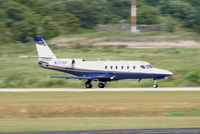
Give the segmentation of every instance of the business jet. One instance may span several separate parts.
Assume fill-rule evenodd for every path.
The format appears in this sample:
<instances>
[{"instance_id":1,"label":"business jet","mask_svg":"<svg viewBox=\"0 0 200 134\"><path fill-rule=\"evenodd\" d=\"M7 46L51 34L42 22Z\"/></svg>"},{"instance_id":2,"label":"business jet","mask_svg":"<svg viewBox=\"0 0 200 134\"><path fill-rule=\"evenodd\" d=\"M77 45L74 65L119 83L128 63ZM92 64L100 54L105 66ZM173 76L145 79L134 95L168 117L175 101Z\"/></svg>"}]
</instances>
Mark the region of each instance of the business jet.
<instances>
[{"instance_id":1,"label":"business jet","mask_svg":"<svg viewBox=\"0 0 200 134\"><path fill-rule=\"evenodd\" d=\"M66 59L58 59L54 54L45 41L41 36L35 36L34 38L36 43L36 47L38 54L38 56L34 58L39 58L39 66L46 69L49 69L66 73L74 75L74 77L68 76L49 76L47 77L56 78L73 79L86 80L85 87L88 88L92 88L92 81L99 81L98 87L100 88L104 88L107 82L123 80L128 79L138 79L139 82L143 79L153 79L154 83L153 87L156 88L158 87L157 80L161 80L173 75L174 74L168 71L156 68L149 63L141 61L86 61L82 59L70 59L72 58Z\"/></svg>"}]
</instances>

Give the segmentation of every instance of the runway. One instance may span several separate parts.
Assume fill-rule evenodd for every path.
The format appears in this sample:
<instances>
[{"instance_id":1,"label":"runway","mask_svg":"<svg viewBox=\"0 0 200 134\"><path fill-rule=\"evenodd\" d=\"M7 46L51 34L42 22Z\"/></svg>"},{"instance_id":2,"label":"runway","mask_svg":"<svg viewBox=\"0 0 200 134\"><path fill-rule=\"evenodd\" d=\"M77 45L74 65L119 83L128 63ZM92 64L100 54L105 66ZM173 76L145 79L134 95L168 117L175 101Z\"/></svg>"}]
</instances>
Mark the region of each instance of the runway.
<instances>
[{"instance_id":1,"label":"runway","mask_svg":"<svg viewBox=\"0 0 200 134\"><path fill-rule=\"evenodd\" d=\"M132 130L104 130L94 131L96 130L92 131L68 131L52 132L23 132L25 133L21 132L7 133L0 133L1 134L199 134L200 132L200 128L184 128L180 129L140 129L136 130L138 129Z\"/></svg>"},{"instance_id":2,"label":"runway","mask_svg":"<svg viewBox=\"0 0 200 134\"><path fill-rule=\"evenodd\" d=\"M114 91L118 92L125 91L133 91L137 92L141 91L145 92L143 91L160 91L158 92L165 91L200 91L200 87L198 88L105 88L101 89L97 88L92 89L88 89L82 88L84 89L72 88L22 88L10 89L8 88L0 89L0 92L99 92L103 91L104 92L109 91L107 92Z\"/></svg>"}]
</instances>

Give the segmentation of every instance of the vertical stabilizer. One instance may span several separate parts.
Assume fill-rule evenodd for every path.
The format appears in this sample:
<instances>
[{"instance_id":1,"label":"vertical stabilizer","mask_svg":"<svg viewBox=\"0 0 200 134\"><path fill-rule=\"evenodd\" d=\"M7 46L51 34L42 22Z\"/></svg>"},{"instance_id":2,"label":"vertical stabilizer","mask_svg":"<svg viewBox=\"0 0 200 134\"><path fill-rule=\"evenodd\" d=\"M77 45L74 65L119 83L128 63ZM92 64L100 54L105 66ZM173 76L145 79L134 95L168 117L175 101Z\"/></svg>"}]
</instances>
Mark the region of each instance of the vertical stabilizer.
<instances>
[{"instance_id":1,"label":"vertical stabilizer","mask_svg":"<svg viewBox=\"0 0 200 134\"><path fill-rule=\"evenodd\" d=\"M36 36L34 37L36 44L36 46L38 54L39 60L41 61L49 59L57 59L53 52L52 51L44 40L41 36Z\"/></svg>"}]
</instances>

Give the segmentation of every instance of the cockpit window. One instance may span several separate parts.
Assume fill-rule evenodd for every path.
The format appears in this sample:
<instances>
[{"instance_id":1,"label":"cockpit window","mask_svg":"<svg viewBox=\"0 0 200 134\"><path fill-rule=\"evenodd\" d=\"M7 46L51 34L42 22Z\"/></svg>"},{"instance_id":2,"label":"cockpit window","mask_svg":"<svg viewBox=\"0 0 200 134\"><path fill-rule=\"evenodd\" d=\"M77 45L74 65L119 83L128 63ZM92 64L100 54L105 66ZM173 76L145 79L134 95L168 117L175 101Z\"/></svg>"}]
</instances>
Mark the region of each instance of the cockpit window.
<instances>
[{"instance_id":1,"label":"cockpit window","mask_svg":"<svg viewBox=\"0 0 200 134\"><path fill-rule=\"evenodd\" d=\"M142 70L143 69L145 69L147 68L143 65L141 65Z\"/></svg>"},{"instance_id":2,"label":"cockpit window","mask_svg":"<svg viewBox=\"0 0 200 134\"><path fill-rule=\"evenodd\" d=\"M147 69L151 68L155 68L153 66L149 64L150 65L146 65Z\"/></svg>"}]
</instances>

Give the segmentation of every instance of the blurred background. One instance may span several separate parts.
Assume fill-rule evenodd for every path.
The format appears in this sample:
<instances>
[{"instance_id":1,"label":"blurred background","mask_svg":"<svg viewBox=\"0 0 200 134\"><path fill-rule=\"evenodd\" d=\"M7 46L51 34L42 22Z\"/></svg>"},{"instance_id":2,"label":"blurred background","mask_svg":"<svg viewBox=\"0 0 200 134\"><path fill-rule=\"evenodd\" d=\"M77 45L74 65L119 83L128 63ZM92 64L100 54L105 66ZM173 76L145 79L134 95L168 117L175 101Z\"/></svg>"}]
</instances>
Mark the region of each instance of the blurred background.
<instances>
[{"instance_id":1,"label":"blurred background","mask_svg":"<svg viewBox=\"0 0 200 134\"><path fill-rule=\"evenodd\" d=\"M32 36L39 35L43 36L58 57L63 58L69 57L84 58L87 60L140 60L152 63L154 66L172 71L175 76L158 84L162 87L170 86L171 87L200 86L200 42L200 0L137 0L137 26L139 33L131 33L131 0L100 0L96 1L90 0L0 0L0 61L2 64L0 68L0 87L82 87L83 81L69 80L58 80L41 77L47 75L63 75L62 73L51 71L45 71L37 66L37 59L24 59L19 57L25 55L37 55ZM111 83L107 86L114 87L152 87L152 80L148 80L138 84L136 81L131 80Z\"/></svg>"},{"instance_id":2,"label":"blurred background","mask_svg":"<svg viewBox=\"0 0 200 134\"><path fill-rule=\"evenodd\" d=\"M0 37L1 43L10 42L29 42L33 40L32 36L39 34L44 36L44 38L49 39L56 37L60 35L66 35L74 33L82 33L86 30L93 30L98 27L98 24L104 25L111 24L122 24L120 23L130 24L130 16L131 0L100 0L96 1L88 0L0 0L0 17L1 15L0 24L0 28L1 32ZM196 0L137 0L138 20L138 24L146 25L159 24L164 24L165 27L161 29L161 31L170 32L175 32L179 28L185 28L189 31L200 33L200 1Z\"/></svg>"},{"instance_id":3,"label":"blurred background","mask_svg":"<svg viewBox=\"0 0 200 134\"><path fill-rule=\"evenodd\" d=\"M58 58L79 58L87 60L127 60L146 61L158 68L164 69L173 72L174 76L166 80L158 81L159 87L200 87L200 0L137 0L137 26L138 32L134 33L131 32L131 0L0 0L0 88L84 88L85 81L46 78L47 75L59 76L68 75L63 73L43 69L38 66L38 59L28 58L21 58L21 56L37 56L36 48L34 44L33 36L40 35L45 39ZM177 92L172 92L22 92L18 93L0 92L0 132L44 131L89 130L119 129L164 128L177 128L200 127L200 98L199 92ZM126 80L122 81L108 83L107 87L113 88L124 87L152 87L154 80L142 80L139 84L137 80ZM94 88L99 83L93 82Z\"/></svg>"}]
</instances>

